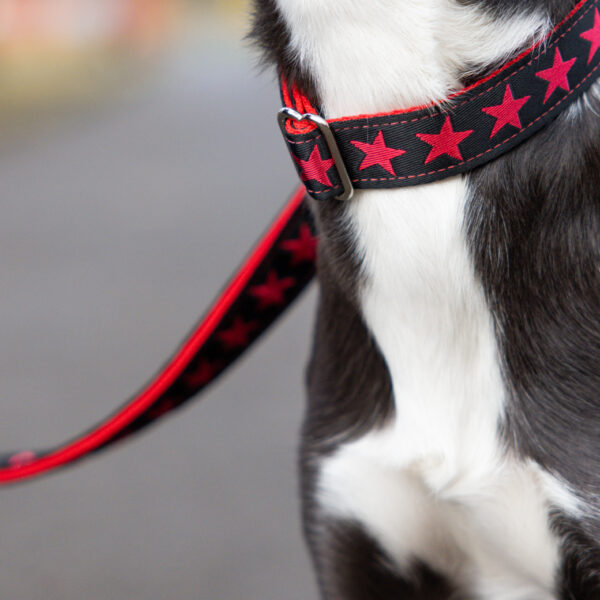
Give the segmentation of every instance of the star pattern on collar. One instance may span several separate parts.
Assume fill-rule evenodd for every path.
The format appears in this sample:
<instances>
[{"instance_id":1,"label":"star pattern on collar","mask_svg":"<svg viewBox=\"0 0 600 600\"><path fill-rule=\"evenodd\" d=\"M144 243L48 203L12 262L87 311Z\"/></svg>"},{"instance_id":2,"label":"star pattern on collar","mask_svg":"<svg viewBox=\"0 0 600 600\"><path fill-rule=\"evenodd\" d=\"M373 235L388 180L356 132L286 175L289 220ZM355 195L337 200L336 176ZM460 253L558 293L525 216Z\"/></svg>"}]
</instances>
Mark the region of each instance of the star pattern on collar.
<instances>
[{"instance_id":1,"label":"star pattern on collar","mask_svg":"<svg viewBox=\"0 0 600 600\"><path fill-rule=\"evenodd\" d=\"M358 170L363 170L374 165L378 165L392 175L396 175L391 163L391 160L406 153L406 150L391 148L387 146L384 139L383 131L379 131L375 139L372 143L357 141L351 141L351 144L365 154L361 164Z\"/></svg>"},{"instance_id":2,"label":"star pattern on collar","mask_svg":"<svg viewBox=\"0 0 600 600\"><path fill-rule=\"evenodd\" d=\"M482 108L482 111L496 119L490 138L494 137L497 133L507 125L511 125L520 129L522 126L519 115L520 109L530 100L531 96L527 96L519 99L514 98L510 85L507 85L502 102L501 104Z\"/></svg>"},{"instance_id":3,"label":"star pattern on collar","mask_svg":"<svg viewBox=\"0 0 600 600\"><path fill-rule=\"evenodd\" d=\"M590 42L591 42L590 54L589 55L588 64L591 62L600 46L600 12L596 7L595 14L594 26L590 29L580 34L580 37Z\"/></svg>"},{"instance_id":4,"label":"star pattern on collar","mask_svg":"<svg viewBox=\"0 0 600 600\"><path fill-rule=\"evenodd\" d=\"M442 155L447 155L458 160L463 160L459 147L460 143L472 134L475 130L458 131L454 131L450 116L447 116L439 134L426 134L420 133L416 134L418 138L432 147L430 152L425 162L426 165Z\"/></svg>"},{"instance_id":5,"label":"star pattern on collar","mask_svg":"<svg viewBox=\"0 0 600 600\"><path fill-rule=\"evenodd\" d=\"M555 91L559 88L566 92L570 91L570 86L567 75L577 60L577 57L564 61L560 52L559 48L556 48L552 67L543 70L536 73L536 76L548 82L548 85L544 99L544 104L548 101Z\"/></svg>"},{"instance_id":6,"label":"star pattern on collar","mask_svg":"<svg viewBox=\"0 0 600 600\"><path fill-rule=\"evenodd\" d=\"M308 159L304 160L298 158L294 155L294 159L301 171L301 177L303 181L309 181L313 180L329 187L334 187L327 173L335 164L334 158L328 159L323 159L321 155L319 147L316 143Z\"/></svg>"}]
</instances>

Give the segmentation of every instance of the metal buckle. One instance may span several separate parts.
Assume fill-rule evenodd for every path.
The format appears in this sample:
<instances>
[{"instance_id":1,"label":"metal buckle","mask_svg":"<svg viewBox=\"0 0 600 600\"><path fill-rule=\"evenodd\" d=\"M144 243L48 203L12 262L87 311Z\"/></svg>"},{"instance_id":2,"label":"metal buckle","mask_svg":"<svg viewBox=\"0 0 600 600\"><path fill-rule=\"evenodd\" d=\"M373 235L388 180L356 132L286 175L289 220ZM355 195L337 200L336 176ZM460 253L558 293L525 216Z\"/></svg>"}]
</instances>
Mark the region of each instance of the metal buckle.
<instances>
[{"instance_id":1,"label":"metal buckle","mask_svg":"<svg viewBox=\"0 0 600 600\"><path fill-rule=\"evenodd\" d=\"M334 161L344 192L334 199L342 201L349 201L353 196L354 192L354 188L332 131L327 121L318 115L310 113L302 114L290 108L281 108L278 114L278 124L285 139L287 135L286 126L287 119L292 119L296 121L308 121L316 125L323 136L327 146Z\"/></svg>"}]
</instances>

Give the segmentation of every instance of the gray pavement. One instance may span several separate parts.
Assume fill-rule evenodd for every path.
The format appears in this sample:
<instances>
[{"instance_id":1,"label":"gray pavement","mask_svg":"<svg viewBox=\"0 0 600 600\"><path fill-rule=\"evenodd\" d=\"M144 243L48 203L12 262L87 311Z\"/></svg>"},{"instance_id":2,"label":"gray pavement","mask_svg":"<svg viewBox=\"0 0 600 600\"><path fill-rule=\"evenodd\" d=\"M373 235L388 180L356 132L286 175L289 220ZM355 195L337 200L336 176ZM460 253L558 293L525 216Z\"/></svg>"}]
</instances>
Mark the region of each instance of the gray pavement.
<instances>
[{"instance_id":1,"label":"gray pavement","mask_svg":"<svg viewBox=\"0 0 600 600\"><path fill-rule=\"evenodd\" d=\"M256 74L253 57L241 48L215 47L202 51L174 51L146 86L120 93L107 104L64 116L41 134L8 143L0 141L0 449L51 445L103 418L152 375L188 331L297 182L274 121L278 100L273 78ZM317 596L301 535L296 478L296 450L303 403L303 371L308 350L315 293L314 288L260 345L200 401L124 446L42 480L0 491L0 600L311 600Z\"/></svg>"}]
</instances>

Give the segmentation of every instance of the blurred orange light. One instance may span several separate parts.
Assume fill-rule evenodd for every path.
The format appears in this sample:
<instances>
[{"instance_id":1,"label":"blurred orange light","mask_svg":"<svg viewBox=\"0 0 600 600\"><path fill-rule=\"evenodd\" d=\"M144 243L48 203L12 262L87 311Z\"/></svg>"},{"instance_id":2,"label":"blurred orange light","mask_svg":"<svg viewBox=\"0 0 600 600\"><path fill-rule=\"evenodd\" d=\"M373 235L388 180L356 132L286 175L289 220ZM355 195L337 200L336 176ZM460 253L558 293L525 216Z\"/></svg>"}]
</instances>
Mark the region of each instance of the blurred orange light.
<instances>
[{"instance_id":1,"label":"blurred orange light","mask_svg":"<svg viewBox=\"0 0 600 600\"><path fill-rule=\"evenodd\" d=\"M38 46L43 45L76 46L126 41L144 44L153 43L162 38L170 26L174 12L175 0L0 0L0 46Z\"/></svg>"}]
</instances>

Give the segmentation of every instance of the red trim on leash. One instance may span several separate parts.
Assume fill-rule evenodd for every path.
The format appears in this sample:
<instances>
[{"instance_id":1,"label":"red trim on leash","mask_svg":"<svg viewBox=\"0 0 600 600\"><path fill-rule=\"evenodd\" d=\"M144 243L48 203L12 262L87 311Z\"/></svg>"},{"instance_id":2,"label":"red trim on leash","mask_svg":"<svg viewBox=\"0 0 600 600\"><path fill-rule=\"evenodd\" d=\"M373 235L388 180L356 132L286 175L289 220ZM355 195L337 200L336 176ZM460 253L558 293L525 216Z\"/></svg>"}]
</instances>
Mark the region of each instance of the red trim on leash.
<instances>
[{"instance_id":1,"label":"red trim on leash","mask_svg":"<svg viewBox=\"0 0 600 600\"><path fill-rule=\"evenodd\" d=\"M143 390L115 414L86 434L46 454L38 456L30 451L21 451L6 458L7 466L0 468L0 485L37 476L72 462L116 439L118 435L137 419L154 406L183 373L211 337L234 303L244 291L255 272L264 262L266 257L273 248L285 227L299 210L305 198L305 190L302 186L296 192L252 251L201 322L163 369Z\"/></svg>"}]
</instances>

